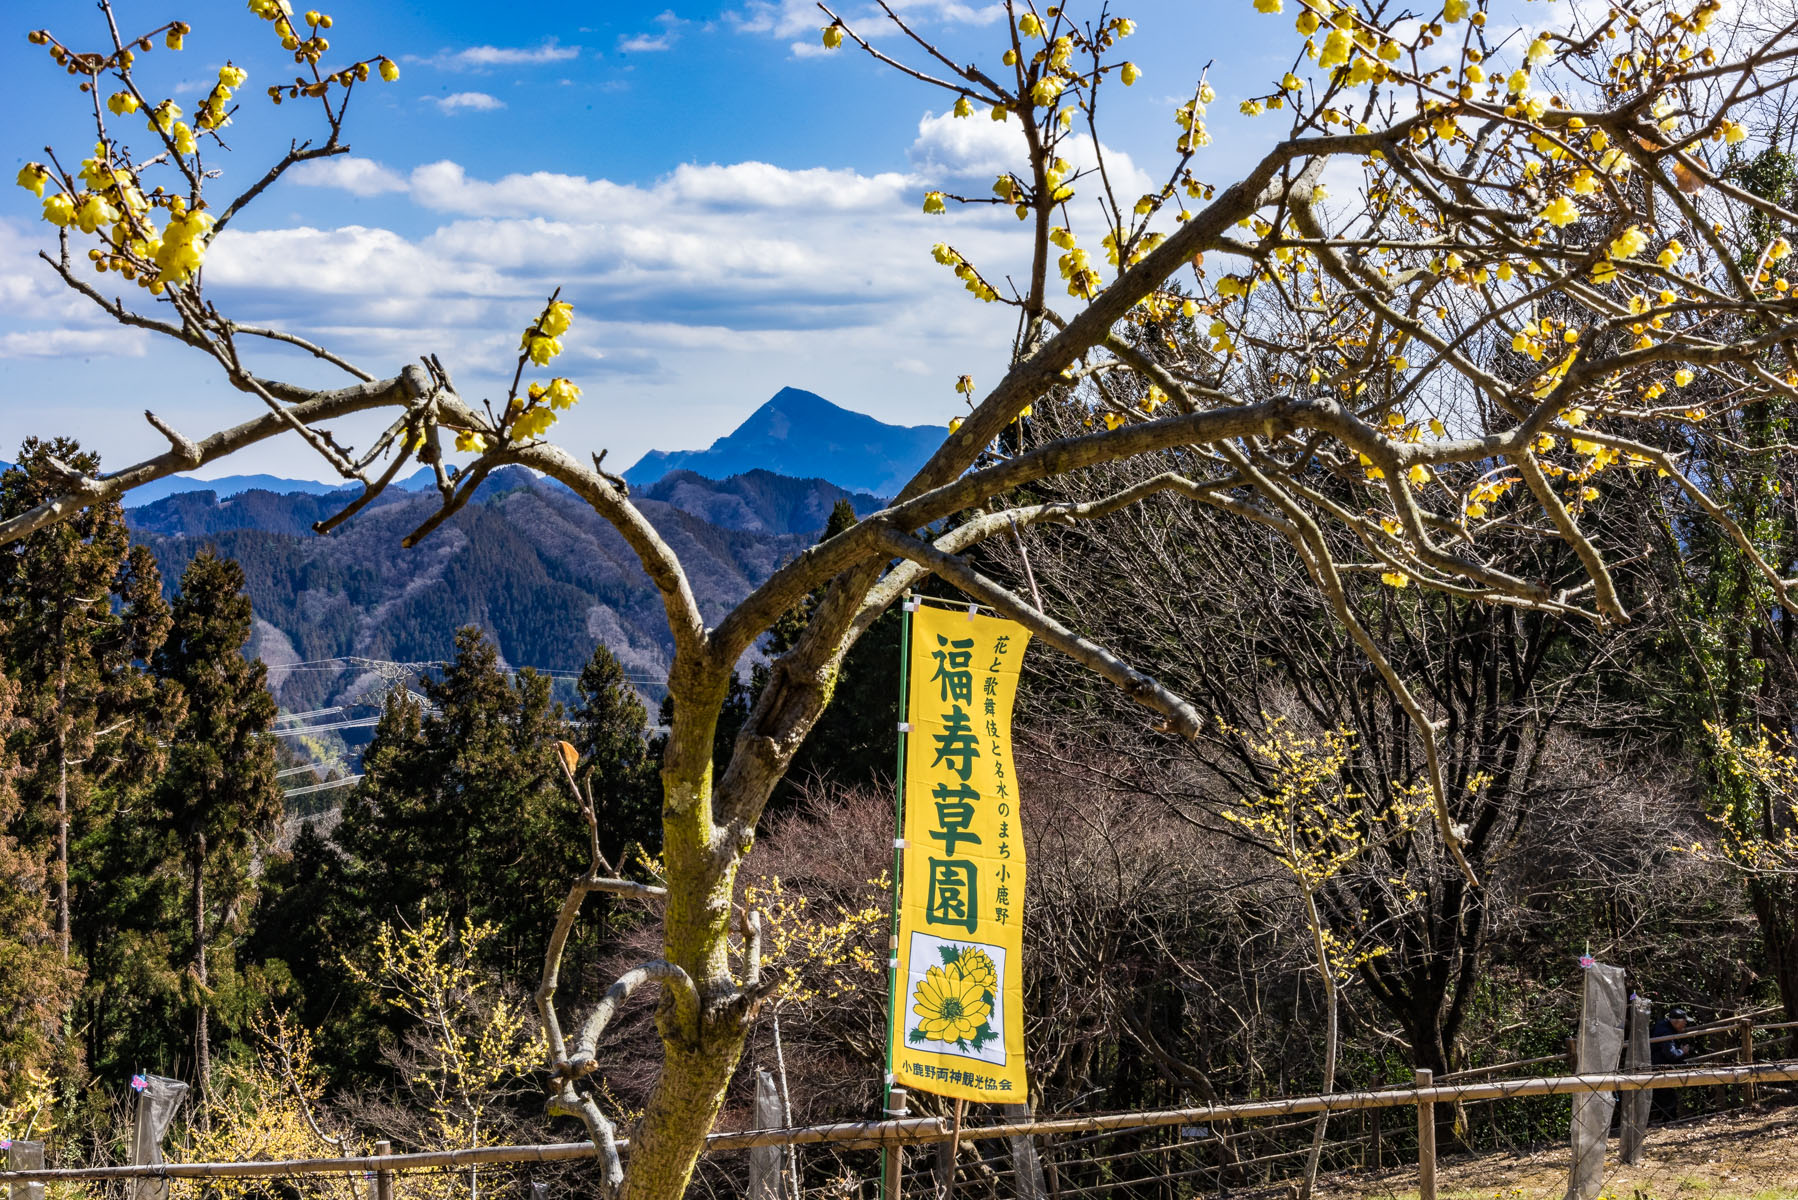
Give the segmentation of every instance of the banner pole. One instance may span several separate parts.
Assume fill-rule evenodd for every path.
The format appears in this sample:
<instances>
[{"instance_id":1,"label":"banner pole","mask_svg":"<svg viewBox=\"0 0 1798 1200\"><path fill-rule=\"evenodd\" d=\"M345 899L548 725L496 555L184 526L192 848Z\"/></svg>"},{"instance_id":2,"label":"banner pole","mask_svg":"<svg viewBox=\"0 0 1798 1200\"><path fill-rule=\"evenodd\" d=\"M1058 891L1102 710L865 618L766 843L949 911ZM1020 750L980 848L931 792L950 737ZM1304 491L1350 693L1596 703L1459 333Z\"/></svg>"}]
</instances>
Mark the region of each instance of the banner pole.
<instances>
[{"instance_id":1,"label":"banner pole","mask_svg":"<svg viewBox=\"0 0 1798 1200\"><path fill-rule=\"evenodd\" d=\"M892 1103L894 1088L892 1048L896 1025L901 1015L900 983L897 966L900 928L900 890L903 873L904 796L909 706L909 665L911 654L911 613L914 595L908 591L901 596L901 624L899 678L899 713L894 801L893 867L890 910L888 1016L886 1046L886 1067L883 1079L882 1119L893 1119ZM899 1200L898 1195L886 1195L887 1181L899 1177L886 1160L890 1156L903 1154L903 1147L883 1147L882 1152L882 1200Z\"/></svg>"}]
</instances>

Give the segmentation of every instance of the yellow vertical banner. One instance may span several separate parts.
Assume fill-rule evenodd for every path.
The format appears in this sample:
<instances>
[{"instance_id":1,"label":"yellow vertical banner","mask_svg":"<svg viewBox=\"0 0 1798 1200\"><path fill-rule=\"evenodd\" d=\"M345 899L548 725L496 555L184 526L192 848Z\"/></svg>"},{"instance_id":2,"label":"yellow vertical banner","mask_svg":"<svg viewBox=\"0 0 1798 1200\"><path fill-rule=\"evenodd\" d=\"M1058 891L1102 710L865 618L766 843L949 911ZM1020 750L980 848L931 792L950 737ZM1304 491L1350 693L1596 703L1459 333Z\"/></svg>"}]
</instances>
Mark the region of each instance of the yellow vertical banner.
<instances>
[{"instance_id":1,"label":"yellow vertical banner","mask_svg":"<svg viewBox=\"0 0 1798 1200\"><path fill-rule=\"evenodd\" d=\"M890 1033L894 1084L976 1101L1023 1102L1027 1094L1024 1051L1022 929L1025 889L1025 854L1011 744L1012 711L1028 633L1013 621L921 604L912 615L903 799L903 862L895 992Z\"/></svg>"}]
</instances>

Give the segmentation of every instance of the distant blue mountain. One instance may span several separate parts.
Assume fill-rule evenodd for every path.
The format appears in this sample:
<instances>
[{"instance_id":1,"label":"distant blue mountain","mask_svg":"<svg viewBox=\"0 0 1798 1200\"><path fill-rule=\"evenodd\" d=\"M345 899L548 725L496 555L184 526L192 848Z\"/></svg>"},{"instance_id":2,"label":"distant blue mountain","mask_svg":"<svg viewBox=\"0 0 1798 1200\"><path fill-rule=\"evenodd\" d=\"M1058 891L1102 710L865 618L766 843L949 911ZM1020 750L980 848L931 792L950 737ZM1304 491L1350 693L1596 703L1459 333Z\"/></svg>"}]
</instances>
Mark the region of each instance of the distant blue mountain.
<instances>
[{"instance_id":1,"label":"distant blue mountain","mask_svg":"<svg viewBox=\"0 0 1798 1200\"><path fill-rule=\"evenodd\" d=\"M702 451L651 451L625 472L624 478L635 487L651 487L673 471L686 470L714 481L760 469L798 479L823 479L847 490L891 498L942 443L946 433L940 426L897 427L838 406L807 390L785 387L732 432Z\"/></svg>"},{"instance_id":2,"label":"distant blue mountain","mask_svg":"<svg viewBox=\"0 0 1798 1200\"><path fill-rule=\"evenodd\" d=\"M201 479L185 475L168 476L131 490L123 500L127 508L143 507L174 495L203 491L215 493L220 501L250 491L264 491L279 495L302 494L323 495L360 485L280 477L266 474L224 476L214 479ZM395 486L407 490L417 490L430 485L432 474L428 468L422 468L411 476L395 481Z\"/></svg>"}]
</instances>

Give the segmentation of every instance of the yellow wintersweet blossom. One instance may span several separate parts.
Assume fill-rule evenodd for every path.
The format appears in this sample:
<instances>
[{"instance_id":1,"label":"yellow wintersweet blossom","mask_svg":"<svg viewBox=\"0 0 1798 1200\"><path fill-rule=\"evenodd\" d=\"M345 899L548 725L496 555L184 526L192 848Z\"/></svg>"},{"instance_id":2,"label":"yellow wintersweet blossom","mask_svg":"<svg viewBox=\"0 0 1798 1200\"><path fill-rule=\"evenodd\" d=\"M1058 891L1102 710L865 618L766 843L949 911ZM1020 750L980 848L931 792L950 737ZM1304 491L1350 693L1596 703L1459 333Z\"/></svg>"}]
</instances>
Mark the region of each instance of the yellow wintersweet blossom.
<instances>
[{"instance_id":1,"label":"yellow wintersweet blossom","mask_svg":"<svg viewBox=\"0 0 1798 1200\"><path fill-rule=\"evenodd\" d=\"M538 327L544 335L557 339L570 328L572 321L572 307L570 303L556 300L548 305L538 323Z\"/></svg>"},{"instance_id":2,"label":"yellow wintersweet blossom","mask_svg":"<svg viewBox=\"0 0 1798 1200\"><path fill-rule=\"evenodd\" d=\"M174 124L183 114L182 108L171 99L165 99L151 110L149 117L149 128L154 132L168 132Z\"/></svg>"},{"instance_id":3,"label":"yellow wintersweet blossom","mask_svg":"<svg viewBox=\"0 0 1798 1200\"><path fill-rule=\"evenodd\" d=\"M890 878L885 872L867 882L868 895L858 904L833 904L828 915L807 895L784 885L778 875L744 886L744 905L763 916L762 968L764 976L777 980L769 1001L778 1009L812 1002L850 997L877 986L885 960L873 950L889 913L880 896L890 889Z\"/></svg>"},{"instance_id":4,"label":"yellow wintersweet blossom","mask_svg":"<svg viewBox=\"0 0 1798 1200\"><path fill-rule=\"evenodd\" d=\"M1414 788L1393 786L1383 810L1367 803L1368 796L1349 782L1346 774L1355 754L1355 733L1343 727L1311 736L1294 732L1279 718L1258 734L1221 726L1224 733L1238 737L1264 766L1267 783L1261 794L1239 796L1220 814L1264 850L1291 875L1305 900L1320 971L1332 987L1384 948L1372 945L1357 951L1329 937L1315 903L1316 893L1353 866L1372 844L1406 834L1429 804ZM1389 572L1381 578L1392 587L1405 587L1410 580L1401 573Z\"/></svg>"},{"instance_id":5,"label":"yellow wintersweet blossom","mask_svg":"<svg viewBox=\"0 0 1798 1200\"><path fill-rule=\"evenodd\" d=\"M539 366L545 365L563 350L559 339L527 331L521 339L521 347L526 353L531 362Z\"/></svg>"},{"instance_id":6,"label":"yellow wintersweet blossom","mask_svg":"<svg viewBox=\"0 0 1798 1200\"><path fill-rule=\"evenodd\" d=\"M1711 817L1718 841L1714 855L1698 843L1678 848L1727 863L1753 875L1798 875L1798 760L1791 737L1757 727L1741 735L1725 727L1706 722L1705 727L1715 741L1726 781L1735 785L1725 806Z\"/></svg>"},{"instance_id":7,"label":"yellow wintersweet blossom","mask_svg":"<svg viewBox=\"0 0 1798 1200\"><path fill-rule=\"evenodd\" d=\"M1283 12L1283 0L1255 0L1255 7L1258 12L1269 14L1277 14Z\"/></svg>"},{"instance_id":8,"label":"yellow wintersweet blossom","mask_svg":"<svg viewBox=\"0 0 1798 1200\"><path fill-rule=\"evenodd\" d=\"M1353 44L1347 33L1340 29L1332 29L1326 38L1318 59L1318 67L1328 69L1347 62Z\"/></svg>"},{"instance_id":9,"label":"yellow wintersweet blossom","mask_svg":"<svg viewBox=\"0 0 1798 1200\"><path fill-rule=\"evenodd\" d=\"M834 23L822 28L821 33L822 44L826 49L835 50L841 46L844 36L841 26Z\"/></svg>"},{"instance_id":10,"label":"yellow wintersweet blossom","mask_svg":"<svg viewBox=\"0 0 1798 1200\"><path fill-rule=\"evenodd\" d=\"M944 193L937 191L930 191L925 194L923 205L923 210L926 214L941 213L945 211Z\"/></svg>"},{"instance_id":11,"label":"yellow wintersweet blossom","mask_svg":"<svg viewBox=\"0 0 1798 1200\"><path fill-rule=\"evenodd\" d=\"M1546 206L1539 215L1540 219L1544 220L1557 227L1563 227L1579 219L1580 214L1576 205L1565 194L1557 197Z\"/></svg>"},{"instance_id":12,"label":"yellow wintersweet blossom","mask_svg":"<svg viewBox=\"0 0 1798 1200\"><path fill-rule=\"evenodd\" d=\"M1609 254L1613 259L1622 260L1632 258L1646 248L1648 241L1647 235L1641 230L1640 226L1632 224L1610 243Z\"/></svg>"},{"instance_id":13,"label":"yellow wintersweet blossom","mask_svg":"<svg viewBox=\"0 0 1798 1200\"><path fill-rule=\"evenodd\" d=\"M380 1003L404 1014L419 1028L418 1059L404 1080L429 1117L427 1129L435 1148L464 1148L480 1144L483 1120L503 1098L534 1087L529 1073L539 1065L540 1049L533 1032L528 1002L501 994L486 971L476 965L482 947L499 934L493 925L466 920L458 926L442 916L422 911L414 926L385 924L377 932L370 961L346 956L341 960L351 977L374 994ZM431 1200L448 1200L470 1177L447 1178L423 1193Z\"/></svg>"},{"instance_id":14,"label":"yellow wintersweet blossom","mask_svg":"<svg viewBox=\"0 0 1798 1200\"><path fill-rule=\"evenodd\" d=\"M43 197L46 185L51 177L47 168L38 163L30 162L21 168L17 176L17 185L30 191L37 197Z\"/></svg>"}]
</instances>

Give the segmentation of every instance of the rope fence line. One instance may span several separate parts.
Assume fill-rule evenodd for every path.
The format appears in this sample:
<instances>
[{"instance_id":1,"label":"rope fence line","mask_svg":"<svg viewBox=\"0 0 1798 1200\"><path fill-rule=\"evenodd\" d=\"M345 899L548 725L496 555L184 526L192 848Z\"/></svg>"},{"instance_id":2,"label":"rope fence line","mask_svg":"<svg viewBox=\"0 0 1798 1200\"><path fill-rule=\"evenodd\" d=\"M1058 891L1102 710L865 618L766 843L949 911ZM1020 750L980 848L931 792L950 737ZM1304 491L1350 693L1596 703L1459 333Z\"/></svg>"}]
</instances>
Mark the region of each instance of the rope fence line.
<instances>
[{"instance_id":1,"label":"rope fence line","mask_svg":"<svg viewBox=\"0 0 1798 1200\"><path fill-rule=\"evenodd\" d=\"M1399 1090L1350 1092L1188 1108L1075 1116L962 1126L958 1136L963 1142L1140 1129L1326 1112L1332 1113L1487 1100L1798 1081L1798 1060L1741 1067L1530 1078L1478 1084L1434 1084ZM0 1171L0 1184L143 1178L157 1179L258 1177L412 1172L479 1165L565 1162L597 1156L592 1142L483 1147L445 1151L274 1161L186 1163ZM928 1117L717 1133L707 1137L707 1154L772 1146L827 1145L846 1150L949 1142L954 1134L942 1118ZM620 1139L619 1150L628 1150L628 1140Z\"/></svg>"}]
</instances>

